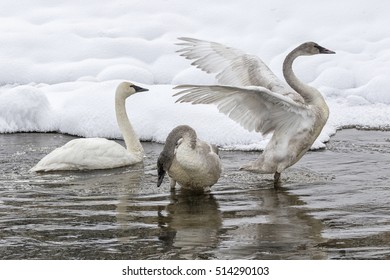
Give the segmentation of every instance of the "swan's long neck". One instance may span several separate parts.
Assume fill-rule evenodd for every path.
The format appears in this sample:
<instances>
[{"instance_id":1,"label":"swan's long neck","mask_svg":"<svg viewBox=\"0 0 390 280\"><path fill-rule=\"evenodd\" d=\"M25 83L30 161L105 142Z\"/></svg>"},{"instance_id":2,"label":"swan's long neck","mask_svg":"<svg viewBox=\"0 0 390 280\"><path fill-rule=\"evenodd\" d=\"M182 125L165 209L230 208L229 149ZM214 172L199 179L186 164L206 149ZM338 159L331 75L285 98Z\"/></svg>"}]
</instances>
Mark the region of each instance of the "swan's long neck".
<instances>
[{"instance_id":1,"label":"swan's long neck","mask_svg":"<svg viewBox=\"0 0 390 280\"><path fill-rule=\"evenodd\" d=\"M314 88L300 81L293 72L292 65L295 59L301 55L305 55L298 47L289 53L285 59L283 65L283 73L287 83L298 93L304 98L306 104L314 104L325 103L325 102L321 94Z\"/></svg>"},{"instance_id":2,"label":"swan's long neck","mask_svg":"<svg viewBox=\"0 0 390 280\"><path fill-rule=\"evenodd\" d=\"M185 141L187 145L191 146L191 149L195 149L196 145L197 137L196 132L190 127L186 125L180 125L172 130L167 137L165 145L160 157L163 162L164 167L165 171L169 169L172 163L173 159L175 155L175 148L182 143L179 141Z\"/></svg>"},{"instance_id":3,"label":"swan's long neck","mask_svg":"<svg viewBox=\"0 0 390 280\"><path fill-rule=\"evenodd\" d=\"M128 118L126 111L126 98L117 92L115 98L115 106L117 122L120 130L123 136L126 146L127 150L134 155L142 158L144 155L144 151L142 146L137 135L134 130Z\"/></svg>"}]
</instances>

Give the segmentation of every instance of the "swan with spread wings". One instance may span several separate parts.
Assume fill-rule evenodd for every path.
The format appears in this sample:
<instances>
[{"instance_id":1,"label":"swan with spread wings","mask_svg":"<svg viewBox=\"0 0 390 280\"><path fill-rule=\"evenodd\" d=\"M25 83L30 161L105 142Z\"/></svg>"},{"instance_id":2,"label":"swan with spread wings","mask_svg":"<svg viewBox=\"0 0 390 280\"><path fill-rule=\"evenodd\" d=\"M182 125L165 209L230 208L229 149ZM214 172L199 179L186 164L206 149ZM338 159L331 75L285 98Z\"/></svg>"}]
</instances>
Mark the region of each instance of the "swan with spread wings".
<instances>
[{"instance_id":1,"label":"swan with spread wings","mask_svg":"<svg viewBox=\"0 0 390 280\"><path fill-rule=\"evenodd\" d=\"M293 72L292 65L295 59L300 56L307 56L319 54L332 54L336 53L313 42L306 42L297 47L288 54L283 63L283 74L288 85L278 79L262 60L256 56L246 54L240 50L228 47L218 43L190 38L179 38L182 42L178 44L184 47L178 51L187 59L194 60L191 64L209 73L217 73L216 78L221 85L179 85L174 88L180 91L173 95L179 97L176 102L188 102L194 104L214 104L223 113L249 131L255 131L265 135L269 133L273 133L272 137L262 153L257 160L244 165L240 169L254 172L274 174L274 182L277 187L282 171L296 163L310 148L322 130L329 116L329 109L321 93L316 89L300 81Z\"/></svg>"}]
</instances>

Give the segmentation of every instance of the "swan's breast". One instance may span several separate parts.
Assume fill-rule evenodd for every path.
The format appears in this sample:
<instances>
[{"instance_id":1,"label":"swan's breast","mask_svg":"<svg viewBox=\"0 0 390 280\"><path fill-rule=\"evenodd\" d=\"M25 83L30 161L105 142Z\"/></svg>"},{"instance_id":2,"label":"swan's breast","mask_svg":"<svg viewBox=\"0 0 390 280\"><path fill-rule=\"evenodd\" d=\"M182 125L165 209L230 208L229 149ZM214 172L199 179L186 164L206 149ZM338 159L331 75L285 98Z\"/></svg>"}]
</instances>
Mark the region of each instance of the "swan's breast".
<instances>
[{"instance_id":1,"label":"swan's breast","mask_svg":"<svg viewBox=\"0 0 390 280\"><path fill-rule=\"evenodd\" d=\"M191 148L191 146L184 143L177 148L175 157L169 171L169 175L177 181L182 187L206 187L215 184L218 180L222 171L222 166L219 157L212 149L210 145L202 141L198 140L195 149Z\"/></svg>"}]
</instances>

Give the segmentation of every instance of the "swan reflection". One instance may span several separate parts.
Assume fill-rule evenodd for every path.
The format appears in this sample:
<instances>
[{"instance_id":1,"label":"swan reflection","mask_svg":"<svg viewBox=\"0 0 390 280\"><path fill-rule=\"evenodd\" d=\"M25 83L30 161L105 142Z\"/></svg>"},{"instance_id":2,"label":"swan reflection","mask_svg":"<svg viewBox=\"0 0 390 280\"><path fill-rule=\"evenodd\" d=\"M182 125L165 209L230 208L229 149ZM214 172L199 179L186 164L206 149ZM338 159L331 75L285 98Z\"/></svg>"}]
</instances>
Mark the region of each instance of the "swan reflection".
<instances>
[{"instance_id":1,"label":"swan reflection","mask_svg":"<svg viewBox=\"0 0 390 280\"><path fill-rule=\"evenodd\" d=\"M158 224L161 230L158 238L163 242L165 246L169 248L174 247L181 249L181 257L193 259L201 252L205 251L205 248L212 248L217 246L219 242L219 232L222 226L222 218L218 203L212 194L202 193L194 193L183 190L175 192L171 192L170 202L166 207L162 207L158 212L159 220Z\"/></svg>"}]
</instances>

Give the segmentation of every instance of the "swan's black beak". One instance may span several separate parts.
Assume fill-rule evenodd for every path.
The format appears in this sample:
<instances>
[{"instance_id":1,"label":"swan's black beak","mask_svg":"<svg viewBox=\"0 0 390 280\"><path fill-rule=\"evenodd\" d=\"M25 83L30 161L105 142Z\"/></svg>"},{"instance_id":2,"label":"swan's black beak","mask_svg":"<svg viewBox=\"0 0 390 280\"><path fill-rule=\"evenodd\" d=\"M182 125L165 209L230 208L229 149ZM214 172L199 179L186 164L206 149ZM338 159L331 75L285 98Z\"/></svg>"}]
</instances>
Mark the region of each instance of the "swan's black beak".
<instances>
[{"instance_id":1,"label":"swan's black beak","mask_svg":"<svg viewBox=\"0 0 390 280\"><path fill-rule=\"evenodd\" d=\"M158 179L157 184L157 188L158 186L159 188L162 183L165 176L166 172L164 169L163 164L161 160L161 154L157 162Z\"/></svg>"},{"instance_id":2,"label":"swan's black beak","mask_svg":"<svg viewBox=\"0 0 390 280\"><path fill-rule=\"evenodd\" d=\"M140 92L149 91L148 89L144 88L134 85L132 87L134 88L136 92Z\"/></svg>"},{"instance_id":3,"label":"swan's black beak","mask_svg":"<svg viewBox=\"0 0 390 280\"><path fill-rule=\"evenodd\" d=\"M319 51L319 53L324 54L335 54L335 52L330 50L318 45L317 47Z\"/></svg>"},{"instance_id":4,"label":"swan's black beak","mask_svg":"<svg viewBox=\"0 0 390 280\"><path fill-rule=\"evenodd\" d=\"M158 169L158 176L157 187L161 187L160 186L162 183L166 173L164 170L160 169Z\"/></svg>"}]
</instances>

